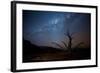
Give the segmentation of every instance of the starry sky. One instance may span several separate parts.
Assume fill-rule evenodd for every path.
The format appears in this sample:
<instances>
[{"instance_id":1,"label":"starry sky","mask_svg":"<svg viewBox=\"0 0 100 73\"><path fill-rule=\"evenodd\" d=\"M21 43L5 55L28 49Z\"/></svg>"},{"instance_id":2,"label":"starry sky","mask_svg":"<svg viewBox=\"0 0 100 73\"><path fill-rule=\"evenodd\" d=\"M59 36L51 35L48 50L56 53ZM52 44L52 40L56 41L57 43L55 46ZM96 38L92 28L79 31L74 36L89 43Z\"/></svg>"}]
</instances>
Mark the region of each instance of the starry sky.
<instances>
[{"instance_id":1,"label":"starry sky","mask_svg":"<svg viewBox=\"0 0 100 73\"><path fill-rule=\"evenodd\" d=\"M85 48L90 47L90 38L91 22L90 24L91 20L91 15L88 13L83 13L67 12L61 12L45 11L37 11L27 10L23 10L23 38L26 40L30 41L30 42L39 46L49 46L58 48L60 48L52 43L53 42L55 42L63 46L62 41L66 42L67 44L68 40L66 39L68 39L65 34L66 33L69 31L71 32L69 33L73 33L73 42L72 40L73 46L80 42L84 42L84 46Z\"/></svg>"}]
</instances>

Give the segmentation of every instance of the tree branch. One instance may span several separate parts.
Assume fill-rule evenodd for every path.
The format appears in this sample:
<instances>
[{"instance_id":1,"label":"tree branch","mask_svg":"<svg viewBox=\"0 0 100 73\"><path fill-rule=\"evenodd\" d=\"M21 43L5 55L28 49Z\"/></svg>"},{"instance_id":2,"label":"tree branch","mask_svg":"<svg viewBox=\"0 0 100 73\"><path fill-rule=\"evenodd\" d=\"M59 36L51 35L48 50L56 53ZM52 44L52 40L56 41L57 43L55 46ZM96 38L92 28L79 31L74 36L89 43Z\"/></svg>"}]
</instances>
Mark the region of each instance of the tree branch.
<instances>
[{"instance_id":1,"label":"tree branch","mask_svg":"<svg viewBox=\"0 0 100 73\"><path fill-rule=\"evenodd\" d=\"M62 46L55 42L51 42L61 48L64 48Z\"/></svg>"},{"instance_id":2,"label":"tree branch","mask_svg":"<svg viewBox=\"0 0 100 73\"><path fill-rule=\"evenodd\" d=\"M63 40L62 42L66 48L68 48L67 43L66 44Z\"/></svg>"}]
</instances>

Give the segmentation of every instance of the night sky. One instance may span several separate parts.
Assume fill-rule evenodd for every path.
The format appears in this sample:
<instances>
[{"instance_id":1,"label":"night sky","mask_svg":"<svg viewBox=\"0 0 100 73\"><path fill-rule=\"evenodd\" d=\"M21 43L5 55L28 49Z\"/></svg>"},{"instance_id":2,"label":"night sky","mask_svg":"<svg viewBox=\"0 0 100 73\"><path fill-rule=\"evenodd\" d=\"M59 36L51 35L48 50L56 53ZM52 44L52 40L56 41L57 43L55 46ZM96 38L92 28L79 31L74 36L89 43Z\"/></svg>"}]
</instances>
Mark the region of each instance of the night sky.
<instances>
[{"instance_id":1,"label":"night sky","mask_svg":"<svg viewBox=\"0 0 100 73\"><path fill-rule=\"evenodd\" d=\"M58 48L60 47L58 47L51 42L55 42L63 46L62 41L69 41L66 39L68 39L65 35L66 32L67 34L67 31L70 31L70 33L73 33L73 40L72 42L74 47L77 43L82 42L84 42L84 46L82 47L89 48L90 46L90 28L91 23L90 23L91 21L90 16L92 16L88 13L82 13L66 12L59 12L43 11L35 11L27 10L23 10L23 37L24 39L29 41L33 44L40 46L49 46Z\"/></svg>"}]
</instances>

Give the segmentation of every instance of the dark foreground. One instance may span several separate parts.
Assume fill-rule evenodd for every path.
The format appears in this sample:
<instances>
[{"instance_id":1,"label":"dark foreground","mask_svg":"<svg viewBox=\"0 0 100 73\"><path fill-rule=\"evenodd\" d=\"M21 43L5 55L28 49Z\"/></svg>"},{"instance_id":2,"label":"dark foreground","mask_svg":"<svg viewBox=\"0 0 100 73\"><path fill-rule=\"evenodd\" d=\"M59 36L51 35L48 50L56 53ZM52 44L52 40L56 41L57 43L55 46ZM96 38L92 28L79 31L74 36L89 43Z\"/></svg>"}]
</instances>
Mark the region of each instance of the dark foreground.
<instances>
[{"instance_id":1,"label":"dark foreground","mask_svg":"<svg viewBox=\"0 0 100 73\"><path fill-rule=\"evenodd\" d=\"M74 49L70 51L58 49L50 47L37 46L33 44L32 44L28 41L24 40L23 43L23 60L24 64L26 62L37 62L52 61L56 61L71 60L80 60L91 59L91 55L90 51L92 51L88 48L74 48Z\"/></svg>"}]
</instances>

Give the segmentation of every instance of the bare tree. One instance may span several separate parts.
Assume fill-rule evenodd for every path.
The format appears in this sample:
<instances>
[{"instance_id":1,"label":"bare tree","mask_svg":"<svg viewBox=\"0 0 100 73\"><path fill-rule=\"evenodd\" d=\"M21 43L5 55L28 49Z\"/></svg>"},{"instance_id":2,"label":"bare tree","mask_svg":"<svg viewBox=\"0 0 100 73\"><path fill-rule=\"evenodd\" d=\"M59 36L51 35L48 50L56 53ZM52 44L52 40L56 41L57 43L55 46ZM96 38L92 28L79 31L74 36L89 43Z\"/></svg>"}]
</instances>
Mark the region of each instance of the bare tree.
<instances>
[{"instance_id":1,"label":"bare tree","mask_svg":"<svg viewBox=\"0 0 100 73\"><path fill-rule=\"evenodd\" d=\"M68 30L67 33L68 34L64 34L68 37L68 44L67 49L70 50L71 50L72 46L72 38L73 40L72 35Z\"/></svg>"},{"instance_id":2,"label":"bare tree","mask_svg":"<svg viewBox=\"0 0 100 73\"><path fill-rule=\"evenodd\" d=\"M72 41L74 40L73 35L74 33L72 33L68 30L67 33L65 33L65 36L67 37L66 40L68 40L65 42L64 41L61 41L63 43L64 47L59 44L55 42L52 43L58 46L58 47L60 47L60 48L65 48L66 50L71 51L72 49L73 44ZM80 42L77 44L73 48L76 48L82 45L82 44L85 44L83 42ZM67 42L68 41L68 42Z\"/></svg>"}]
</instances>

